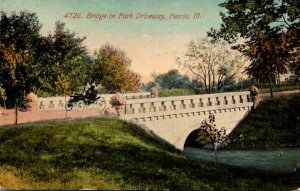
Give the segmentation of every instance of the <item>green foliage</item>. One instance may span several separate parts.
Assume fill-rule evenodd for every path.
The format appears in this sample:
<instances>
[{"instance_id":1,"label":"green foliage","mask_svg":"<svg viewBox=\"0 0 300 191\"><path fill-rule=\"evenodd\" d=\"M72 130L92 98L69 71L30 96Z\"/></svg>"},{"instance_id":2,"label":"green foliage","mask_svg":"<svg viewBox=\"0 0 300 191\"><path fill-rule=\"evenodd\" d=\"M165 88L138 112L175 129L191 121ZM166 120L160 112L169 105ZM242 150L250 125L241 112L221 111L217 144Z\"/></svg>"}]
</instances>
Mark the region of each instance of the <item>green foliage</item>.
<instances>
[{"instance_id":1,"label":"green foliage","mask_svg":"<svg viewBox=\"0 0 300 191\"><path fill-rule=\"evenodd\" d=\"M158 85L159 88L164 89L190 89L199 88L202 86L201 82L196 81L198 80L191 81L187 75L181 75L177 69L174 69L170 70L166 73L154 75L154 80Z\"/></svg>"},{"instance_id":2,"label":"green foliage","mask_svg":"<svg viewBox=\"0 0 300 191\"><path fill-rule=\"evenodd\" d=\"M224 39L230 43L236 43L236 48L246 56L251 59L251 63L246 71L249 75L256 79L266 79L272 82L276 75L286 73L289 66L294 72L299 64L299 46L300 44L298 38L300 23L299 21L300 15L299 1L289 1L281 0L277 1L273 0L267 1L249 1L239 0L235 1L231 0L227 0L223 3L219 5L227 10L225 13L220 13L223 21L219 30L211 29L208 35L216 40L220 39ZM242 41L237 41L241 38L245 39Z\"/></svg>"},{"instance_id":3,"label":"green foliage","mask_svg":"<svg viewBox=\"0 0 300 191\"><path fill-rule=\"evenodd\" d=\"M274 86L273 88L273 92L289 91L298 90L299 90L299 86L297 85L290 84L286 83L287 84L282 84L279 86ZM261 93L266 93L271 91L268 88L269 84L263 84L259 86L258 86Z\"/></svg>"},{"instance_id":4,"label":"green foliage","mask_svg":"<svg viewBox=\"0 0 300 191\"><path fill-rule=\"evenodd\" d=\"M198 136L196 139L200 144L205 145L217 145L224 144L227 138L226 135L226 129L222 128L219 131L217 128L215 122L215 116L213 115L209 115L209 120L204 120L201 124L200 128L199 129Z\"/></svg>"},{"instance_id":5,"label":"green foliage","mask_svg":"<svg viewBox=\"0 0 300 191\"><path fill-rule=\"evenodd\" d=\"M70 31L65 28L65 23L57 22L54 33L45 37L40 34L41 25L40 25L37 17L34 13L24 12L7 14L1 11L0 26L0 80L6 90L9 106L14 105L26 95L32 91L41 96L50 95L61 95L65 93L79 92L84 85L89 81L95 80L102 83L107 90L139 91L140 76L129 69L130 61L123 52L109 45L103 47L96 55L95 64L93 58L87 54L87 50L83 44L84 38L78 37L75 33Z\"/></svg>"},{"instance_id":6,"label":"green foliage","mask_svg":"<svg viewBox=\"0 0 300 191\"><path fill-rule=\"evenodd\" d=\"M56 85L58 93L59 92L63 92L65 95L70 93L70 85L69 81L70 81L67 75L63 74L59 74L61 75L57 76L57 80Z\"/></svg>"},{"instance_id":7,"label":"green foliage","mask_svg":"<svg viewBox=\"0 0 300 191\"><path fill-rule=\"evenodd\" d=\"M207 93L219 92L223 86L227 85L241 70L245 65L247 60L241 54L234 50L231 50L228 44L224 42L213 42L206 39L202 39L196 42L192 40L188 46L185 54L182 58L178 58L177 61L181 67L186 70L189 75L201 82L204 86Z\"/></svg>"},{"instance_id":8,"label":"green foliage","mask_svg":"<svg viewBox=\"0 0 300 191\"><path fill-rule=\"evenodd\" d=\"M20 14L13 13L9 15L1 11L0 22L0 82L4 85L2 85L6 92L8 99L8 105L13 105L18 104L17 99L21 100L25 94L29 93L32 89L33 84L36 84L37 79L35 75L37 71L36 68L38 64L34 62L35 58L36 44L40 36L39 32L41 27L37 18L35 14L27 12L21 11Z\"/></svg>"},{"instance_id":9,"label":"green foliage","mask_svg":"<svg viewBox=\"0 0 300 191\"><path fill-rule=\"evenodd\" d=\"M12 172L32 189L81 189L85 188L104 189L178 189L217 190L232 189L236 190L261 189L290 190L299 187L299 176L294 174L276 174L259 172L255 170L234 168L203 162L199 163L188 160L180 153L169 146L161 144L153 135L144 132L140 127L115 119L94 119L69 121L43 122L35 124L24 124L17 127L11 126L0 128L0 167Z\"/></svg>"},{"instance_id":10,"label":"green foliage","mask_svg":"<svg viewBox=\"0 0 300 191\"><path fill-rule=\"evenodd\" d=\"M6 96L5 89L1 87L1 83L0 86L0 96L1 102L0 103L2 102L5 109L6 107L6 106L5 102L7 98ZM1 107L1 104L0 105Z\"/></svg>"},{"instance_id":11,"label":"green foliage","mask_svg":"<svg viewBox=\"0 0 300 191\"><path fill-rule=\"evenodd\" d=\"M65 90L61 88L61 79L57 77L63 75L68 79L69 83L68 88L71 92L78 91L78 88L82 86L87 82L88 78L87 71L89 67L89 60L87 60L87 52L86 48L82 44L85 38L81 38L77 37L75 33L70 31L65 28L65 24L60 22L56 22L56 28L54 34L50 34L47 38L48 48L46 51L46 58L51 57L46 62L45 59L43 65L47 65L40 71L43 73L48 75L47 78L40 79L42 83L41 84L40 90L48 92L52 92L54 94L63 94Z\"/></svg>"},{"instance_id":12,"label":"green foliage","mask_svg":"<svg viewBox=\"0 0 300 191\"><path fill-rule=\"evenodd\" d=\"M40 32L41 26L36 15L32 13L22 11L18 14L14 13L8 14L1 12L0 25L0 80L7 92L8 102L9 106L15 105L18 101L23 99L25 95L32 91L42 94L47 93L51 95L58 94L63 94L65 91L58 87L57 88L59 77L62 73L69 79L69 90L74 91L85 83L87 78L87 66L85 62L86 48L82 45L83 39L76 37L75 33L65 30L65 24L61 23L56 23L56 29L53 35L46 37L41 36Z\"/></svg>"},{"instance_id":13,"label":"green foliage","mask_svg":"<svg viewBox=\"0 0 300 191\"><path fill-rule=\"evenodd\" d=\"M153 87L157 87L157 83L154 81L150 81L144 84L143 82L141 85L143 87L141 87L143 91L151 91L149 90Z\"/></svg>"},{"instance_id":14,"label":"green foliage","mask_svg":"<svg viewBox=\"0 0 300 191\"><path fill-rule=\"evenodd\" d=\"M129 69L130 63L131 63L130 59L126 56L125 52L111 45L107 44L102 46L99 50L95 52L94 66L93 71L93 80L100 83L108 91L113 91L117 90L124 91L129 91L138 92L140 89L140 76L134 72Z\"/></svg>"},{"instance_id":15,"label":"green foliage","mask_svg":"<svg viewBox=\"0 0 300 191\"><path fill-rule=\"evenodd\" d=\"M219 147L222 146L226 145L227 138L226 133L226 129L222 127L219 131L219 129L217 129L215 122L215 116L210 114L209 117L209 121L205 120L202 122L200 127L197 133L196 141L200 144L198 145L210 146L215 149L214 150L215 161L217 164L217 154L216 152Z\"/></svg>"},{"instance_id":16,"label":"green foliage","mask_svg":"<svg viewBox=\"0 0 300 191\"><path fill-rule=\"evenodd\" d=\"M189 95L202 94L206 94L206 91L203 89L168 89L166 90L160 90L159 92L159 96L162 97L180 96ZM250 80L245 80L233 85L224 87L222 90L224 92L231 92L244 91L248 91L249 87L253 84ZM273 86L273 92L290 91L299 89L298 85L288 84L282 84L279 86ZM258 87L261 93L266 93L270 92L269 88L269 84L262 84ZM145 91L149 91L148 87L152 87L155 82L151 82L151 83L145 85L144 90Z\"/></svg>"},{"instance_id":17,"label":"green foliage","mask_svg":"<svg viewBox=\"0 0 300 191\"><path fill-rule=\"evenodd\" d=\"M234 149L262 149L279 148L300 147L300 117L299 113L300 109L300 95L294 95L296 96L281 97L263 102L259 107L249 114L246 119L242 121L236 129L232 132L230 136L233 142L227 148Z\"/></svg>"},{"instance_id":18,"label":"green foliage","mask_svg":"<svg viewBox=\"0 0 300 191\"><path fill-rule=\"evenodd\" d=\"M160 90L159 93L159 97L164 97L179 96L190 95L194 95L195 93L195 91L191 89L168 89L166 90Z\"/></svg>"}]
</instances>

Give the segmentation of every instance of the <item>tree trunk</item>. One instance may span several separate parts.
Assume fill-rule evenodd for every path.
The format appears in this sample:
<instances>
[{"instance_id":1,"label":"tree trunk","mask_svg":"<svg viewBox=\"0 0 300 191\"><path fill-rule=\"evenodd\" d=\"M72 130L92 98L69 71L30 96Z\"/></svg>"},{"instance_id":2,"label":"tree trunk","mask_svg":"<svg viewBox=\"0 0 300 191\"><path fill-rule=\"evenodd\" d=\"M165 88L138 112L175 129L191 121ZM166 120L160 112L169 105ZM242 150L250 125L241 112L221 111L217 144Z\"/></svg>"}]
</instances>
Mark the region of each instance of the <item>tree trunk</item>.
<instances>
[{"instance_id":1,"label":"tree trunk","mask_svg":"<svg viewBox=\"0 0 300 191\"><path fill-rule=\"evenodd\" d=\"M278 74L277 77L277 85L280 89L281 85L280 78L280 74Z\"/></svg>"},{"instance_id":2,"label":"tree trunk","mask_svg":"<svg viewBox=\"0 0 300 191\"><path fill-rule=\"evenodd\" d=\"M269 80L269 86L270 90L271 98L273 98L273 92L272 85L272 81L270 77Z\"/></svg>"},{"instance_id":3,"label":"tree trunk","mask_svg":"<svg viewBox=\"0 0 300 191\"><path fill-rule=\"evenodd\" d=\"M18 102L17 104L18 100L16 98L15 101L15 117L14 124L17 125L18 123Z\"/></svg>"},{"instance_id":4,"label":"tree trunk","mask_svg":"<svg viewBox=\"0 0 300 191\"><path fill-rule=\"evenodd\" d=\"M67 105L66 98L66 94L64 94L65 100L65 118L67 118L67 112L68 112L66 108L66 103Z\"/></svg>"},{"instance_id":5,"label":"tree trunk","mask_svg":"<svg viewBox=\"0 0 300 191\"><path fill-rule=\"evenodd\" d=\"M204 84L206 92L209 93L209 91L205 80L204 83Z\"/></svg>"},{"instance_id":6,"label":"tree trunk","mask_svg":"<svg viewBox=\"0 0 300 191\"><path fill-rule=\"evenodd\" d=\"M209 93L211 93L211 71L209 67L208 68L208 85Z\"/></svg>"},{"instance_id":7,"label":"tree trunk","mask_svg":"<svg viewBox=\"0 0 300 191\"><path fill-rule=\"evenodd\" d=\"M5 99L2 99L3 103L3 106L6 111L6 106Z\"/></svg>"},{"instance_id":8,"label":"tree trunk","mask_svg":"<svg viewBox=\"0 0 300 191\"><path fill-rule=\"evenodd\" d=\"M215 164L217 164L217 143L214 143L214 152L215 160Z\"/></svg>"}]
</instances>

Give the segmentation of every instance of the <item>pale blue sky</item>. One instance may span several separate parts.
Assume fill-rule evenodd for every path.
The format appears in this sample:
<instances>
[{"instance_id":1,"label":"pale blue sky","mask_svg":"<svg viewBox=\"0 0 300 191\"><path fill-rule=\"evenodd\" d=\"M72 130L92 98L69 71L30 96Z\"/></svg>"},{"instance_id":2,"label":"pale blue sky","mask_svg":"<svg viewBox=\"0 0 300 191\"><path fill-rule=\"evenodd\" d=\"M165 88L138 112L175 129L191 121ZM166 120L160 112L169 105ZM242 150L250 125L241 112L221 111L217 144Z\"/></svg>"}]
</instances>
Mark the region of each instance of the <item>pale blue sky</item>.
<instances>
[{"instance_id":1,"label":"pale blue sky","mask_svg":"<svg viewBox=\"0 0 300 191\"><path fill-rule=\"evenodd\" d=\"M175 57L180 56L184 51L189 41L206 36L206 32L212 27L219 27L221 20L219 13L222 9L217 5L224 0L0 0L0 10L8 13L12 11L18 12L21 10L26 10L37 13L39 20L42 25L42 33L47 34L54 30L55 22L59 20L66 23L66 27L80 36L84 36L87 38L84 42L90 52L99 48L106 43L112 44L124 50L132 61L132 69L137 72L143 75L143 80L148 80L152 72L155 71L159 73L166 72L170 69L178 67L175 61ZM121 13L134 14L134 17L137 13L156 14L163 14L167 19L161 20L137 19L106 19L102 20L92 19L86 19L87 13L116 14L117 16ZM170 13L181 14L189 14L190 20L176 19L169 19ZM81 13L82 19L64 19L65 13ZM190 19L195 12L201 13L201 19Z\"/></svg>"}]
</instances>

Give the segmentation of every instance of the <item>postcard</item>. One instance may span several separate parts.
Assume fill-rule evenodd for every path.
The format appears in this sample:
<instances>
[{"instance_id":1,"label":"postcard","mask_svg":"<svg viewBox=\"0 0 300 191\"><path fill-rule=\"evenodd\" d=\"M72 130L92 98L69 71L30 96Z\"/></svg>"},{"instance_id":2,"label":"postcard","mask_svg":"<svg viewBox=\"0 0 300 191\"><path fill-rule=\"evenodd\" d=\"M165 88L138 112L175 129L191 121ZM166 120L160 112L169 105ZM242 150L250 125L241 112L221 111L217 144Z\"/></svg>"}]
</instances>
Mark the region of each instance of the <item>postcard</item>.
<instances>
[{"instance_id":1,"label":"postcard","mask_svg":"<svg viewBox=\"0 0 300 191\"><path fill-rule=\"evenodd\" d=\"M22 189L105 190L168 189L217 190L254 190L259 189L300 190L300 136L299 93L300 88L299 45L300 10L298 1L184 0L0 0L0 190Z\"/></svg>"}]
</instances>

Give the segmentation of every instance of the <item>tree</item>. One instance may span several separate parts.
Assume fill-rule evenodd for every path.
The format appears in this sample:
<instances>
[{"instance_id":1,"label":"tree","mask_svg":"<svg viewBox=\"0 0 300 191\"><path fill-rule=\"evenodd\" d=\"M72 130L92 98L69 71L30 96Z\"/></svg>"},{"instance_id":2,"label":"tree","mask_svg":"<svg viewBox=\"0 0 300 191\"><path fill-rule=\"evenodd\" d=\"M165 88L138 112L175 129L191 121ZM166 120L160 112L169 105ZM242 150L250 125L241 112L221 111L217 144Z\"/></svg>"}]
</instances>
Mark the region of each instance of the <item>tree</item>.
<instances>
[{"instance_id":1,"label":"tree","mask_svg":"<svg viewBox=\"0 0 300 191\"><path fill-rule=\"evenodd\" d=\"M21 53L17 51L14 45L11 45L7 47L2 47L0 48L4 62L2 66L3 71L6 71L8 75L9 79L11 83L10 86L13 91L14 89L14 94L15 114L15 125L19 124L18 123L18 108L20 105L24 97L23 91L25 91L25 88L23 87L24 83L23 84L22 76L19 76L18 71L17 69L21 68L24 64L24 61Z\"/></svg>"},{"instance_id":2,"label":"tree","mask_svg":"<svg viewBox=\"0 0 300 191\"><path fill-rule=\"evenodd\" d=\"M176 59L178 62L193 78L198 80L204 84L207 94L215 91L219 92L227 83L239 73L246 63L246 59L240 54L236 51L230 49L228 45L224 42L212 42L207 39L203 39L197 42L191 41L188 46L186 54L181 58Z\"/></svg>"},{"instance_id":3,"label":"tree","mask_svg":"<svg viewBox=\"0 0 300 191\"><path fill-rule=\"evenodd\" d=\"M131 61L130 60L123 51L108 44L102 46L99 50L95 52L93 79L97 82L101 83L105 90L110 91L120 90L121 91L131 91L135 92L139 91L140 87L140 76L134 72L129 69Z\"/></svg>"},{"instance_id":4,"label":"tree","mask_svg":"<svg viewBox=\"0 0 300 191\"><path fill-rule=\"evenodd\" d=\"M6 92L8 99L8 105L17 107L21 104L20 102L24 97L28 93L32 90L32 88L37 82L36 74L38 73L37 65L33 60L37 60L34 53L36 52L35 46L39 41L40 36L39 32L41 27L35 14L27 12L20 12L20 14L12 13L9 15L1 11L0 22L0 80Z\"/></svg>"},{"instance_id":5,"label":"tree","mask_svg":"<svg viewBox=\"0 0 300 191\"><path fill-rule=\"evenodd\" d=\"M212 144L214 147L215 162L217 163L217 157L216 152L218 148L221 144L225 144L225 142L227 139L226 133L226 129L225 128L221 128L219 131L216 127L215 120L215 116L213 115L209 115L209 121L205 120L202 122L197 135L196 141L203 145Z\"/></svg>"},{"instance_id":6,"label":"tree","mask_svg":"<svg viewBox=\"0 0 300 191\"><path fill-rule=\"evenodd\" d=\"M235 0L228 0L219 5L227 10L227 13L220 12L223 22L219 30L213 29L207 34L216 40L220 39L225 39L227 42L236 44L235 48L251 59L251 63L246 71L249 75L256 79L267 79L271 83L276 76L287 72L289 67L293 72L299 63L299 47L300 43L299 39L300 25L300 5L299 1L283 0L253 1Z\"/></svg>"},{"instance_id":7,"label":"tree","mask_svg":"<svg viewBox=\"0 0 300 191\"><path fill-rule=\"evenodd\" d=\"M5 89L1 87L1 83L0 85L0 98L3 103L4 109L6 109L6 105L5 102L7 99L5 91Z\"/></svg>"},{"instance_id":8,"label":"tree","mask_svg":"<svg viewBox=\"0 0 300 191\"><path fill-rule=\"evenodd\" d=\"M47 37L40 36L41 26L35 13L30 13L22 10L19 14L13 13L9 15L1 11L0 24L0 80L6 92L8 106L15 106L15 124L18 124L18 107L24 104L24 99L26 95L32 91L45 91L57 93L67 93L62 89L55 86L61 84L57 76L61 75L62 71L67 72L66 79L70 79L70 89L75 89L85 82L82 79L86 78L85 69L85 65L83 57L87 54L85 48L82 44L83 39L76 37L74 33L64 30L64 24L57 23L55 34Z\"/></svg>"},{"instance_id":9,"label":"tree","mask_svg":"<svg viewBox=\"0 0 300 191\"><path fill-rule=\"evenodd\" d=\"M145 91L151 91L149 90L153 87L157 87L157 83L154 81L149 81L146 83L142 83L141 86L142 90Z\"/></svg>"},{"instance_id":10,"label":"tree","mask_svg":"<svg viewBox=\"0 0 300 191\"><path fill-rule=\"evenodd\" d=\"M159 74L155 74L153 75L154 79L154 81L158 84L160 88L165 89L180 89L195 88L199 87L200 83L198 84L197 85L199 86L194 87L195 84L192 83L187 75L181 75L177 69L171 69L173 70L169 70L167 73Z\"/></svg>"},{"instance_id":11,"label":"tree","mask_svg":"<svg viewBox=\"0 0 300 191\"><path fill-rule=\"evenodd\" d=\"M87 62L89 62L87 59L87 52L86 48L82 44L85 38L81 38L77 37L75 33L71 32L65 28L65 23L56 22L56 27L54 33L49 35L45 44L47 44L48 50L42 57L49 60L44 60L44 67L42 71L49 76L43 80L41 86L44 91L53 92L60 94L65 94L64 90L60 88L60 82L58 76L64 75L68 79L70 91L76 91L88 81L87 71L88 67Z\"/></svg>"},{"instance_id":12,"label":"tree","mask_svg":"<svg viewBox=\"0 0 300 191\"><path fill-rule=\"evenodd\" d=\"M64 94L65 100L65 104L67 103L66 96L66 95L70 93L70 85L69 81L71 80L68 79L68 75L66 75L62 73L61 74L57 76L56 87L58 90L58 92L61 92L61 90ZM65 109L65 117L67 117L67 109Z\"/></svg>"}]
</instances>

